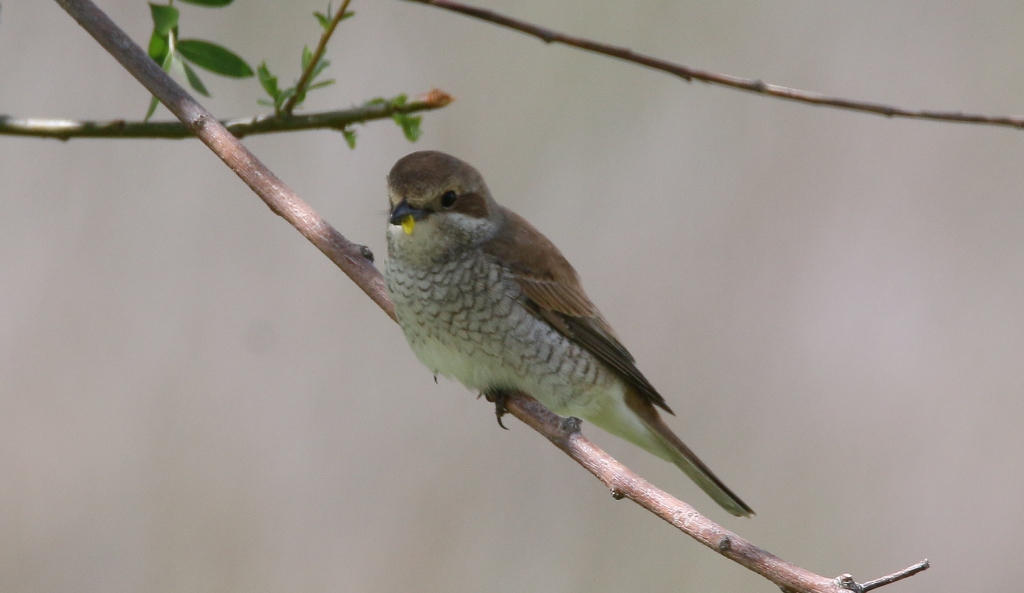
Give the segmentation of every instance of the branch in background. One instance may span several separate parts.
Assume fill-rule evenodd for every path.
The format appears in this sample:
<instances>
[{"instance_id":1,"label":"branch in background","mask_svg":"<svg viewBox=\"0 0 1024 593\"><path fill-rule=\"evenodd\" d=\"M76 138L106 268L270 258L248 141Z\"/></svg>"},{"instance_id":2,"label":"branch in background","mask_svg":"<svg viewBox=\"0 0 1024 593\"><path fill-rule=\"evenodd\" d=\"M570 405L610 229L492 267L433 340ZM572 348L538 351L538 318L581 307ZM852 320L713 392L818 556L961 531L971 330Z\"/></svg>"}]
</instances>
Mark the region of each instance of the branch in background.
<instances>
[{"instance_id":1,"label":"branch in background","mask_svg":"<svg viewBox=\"0 0 1024 593\"><path fill-rule=\"evenodd\" d=\"M453 98L443 91L435 89L403 104L394 101L372 102L362 106L349 109L290 116L266 115L220 121L229 132L240 138L248 135L318 129L343 129L347 126L375 120L392 118L397 114L407 114L438 109L452 102ZM147 122L118 120L106 121L81 121L52 119L16 118L0 114L0 135L16 135L67 140L71 138L121 138L175 139L192 138L196 135L180 121Z\"/></svg>"},{"instance_id":2,"label":"branch in background","mask_svg":"<svg viewBox=\"0 0 1024 593\"><path fill-rule=\"evenodd\" d=\"M134 76L178 117L263 199L273 211L287 220L333 261L394 320L393 308L385 292L382 277L369 261L365 249L348 241L289 190L233 136L150 59L89 0L57 0L59 4ZM717 525L684 503L651 485L588 441L578 430L579 420L560 418L526 395L513 393L506 401L507 410L543 435L604 482L617 498L628 497L711 549L764 576L787 591L814 593L844 593L860 586L841 578L831 579L817 575L780 559Z\"/></svg>"},{"instance_id":3,"label":"branch in background","mask_svg":"<svg viewBox=\"0 0 1024 593\"><path fill-rule=\"evenodd\" d=\"M559 43L638 64L681 77L687 81L695 80L775 97L817 105L870 113L886 116L1012 127L1024 130L1024 116L1014 116L971 114L956 112L909 109L877 103L827 96L815 93L766 83L760 80L743 78L695 69L620 47L572 36L503 15L490 10L475 7L448 0L406 0L412 2L433 6L479 19L536 37L547 43Z\"/></svg>"},{"instance_id":4,"label":"branch in background","mask_svg":"<svg viewBox=\"0 0 1024 593\"><path fill-rule=\"evenodd\" d=\"M295 87L295 92L288 99L283 106L282 111L287 114L292 114L297 104L302 102L322 59L329 41L340 21L346 18L346 12L351 0L344 0L341 6L324 29L317 46L302 73Z\"/></svg>"}]
</instances>

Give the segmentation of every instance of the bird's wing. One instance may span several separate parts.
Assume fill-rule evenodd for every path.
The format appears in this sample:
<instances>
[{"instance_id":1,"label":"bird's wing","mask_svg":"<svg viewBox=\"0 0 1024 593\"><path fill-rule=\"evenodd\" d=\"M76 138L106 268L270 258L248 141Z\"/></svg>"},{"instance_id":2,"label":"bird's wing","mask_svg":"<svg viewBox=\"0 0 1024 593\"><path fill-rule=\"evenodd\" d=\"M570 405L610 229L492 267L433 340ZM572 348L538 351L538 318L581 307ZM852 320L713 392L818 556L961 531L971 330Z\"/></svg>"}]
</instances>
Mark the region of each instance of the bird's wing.
<instances>
[{"instance_id":1,"label":"bird's wing","mask_svg":"<svg viewBox=\"0 0 1024 593\"><path fill-rule=\"evenodd\" d=\"M505 208L504 215L509 219L500 233L484 247L484 251L493 257L512 274L523 293L528 308L558 331L584 348L619 375L647 400L668 412L673 413L663 398L637 368L633 357L621 343L584 292L575 270L552 243L524 219Z\"/></svg>"}]
</instances>

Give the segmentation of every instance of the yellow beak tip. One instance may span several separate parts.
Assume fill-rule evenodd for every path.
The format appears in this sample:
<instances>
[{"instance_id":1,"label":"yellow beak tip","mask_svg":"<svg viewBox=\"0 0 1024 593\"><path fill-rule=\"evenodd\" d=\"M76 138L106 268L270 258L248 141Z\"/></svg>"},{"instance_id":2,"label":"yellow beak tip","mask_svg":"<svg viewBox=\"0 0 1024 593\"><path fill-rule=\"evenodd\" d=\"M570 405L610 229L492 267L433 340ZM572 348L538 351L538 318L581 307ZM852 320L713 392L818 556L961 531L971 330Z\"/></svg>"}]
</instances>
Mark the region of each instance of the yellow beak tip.
<instances>
[{"instance_id":1,"label":"yellow beak tip","mask_svg":"<svg viewBox=\"0 0 1024 593\"><path fill-rule=\"evenodd\" d=\"M411 235L414 229L416 222L412 215L407 215L401 220L401 225L406 234Z\"/></svg>"}]
</instances>

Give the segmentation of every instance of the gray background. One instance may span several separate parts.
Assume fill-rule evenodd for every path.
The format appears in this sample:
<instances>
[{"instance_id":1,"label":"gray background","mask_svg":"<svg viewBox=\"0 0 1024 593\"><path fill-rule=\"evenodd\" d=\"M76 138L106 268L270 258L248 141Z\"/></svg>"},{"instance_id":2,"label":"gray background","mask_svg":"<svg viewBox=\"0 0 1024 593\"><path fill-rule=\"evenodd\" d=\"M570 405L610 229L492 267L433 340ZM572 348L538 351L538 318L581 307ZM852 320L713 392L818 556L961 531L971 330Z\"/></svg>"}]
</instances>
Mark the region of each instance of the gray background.
<instances>
[{"instance_id":1,"label":"gray background","mask_svg":"<svg viewBox=\"0 0 1024 593\"><path fill-rule=\"evenodd\" d=\"M539 41L418 4L357 1L329 51L338 85L314 94L309 109L339 108L377 96L442 88L459 98L450 108L425 116L423 140L411 147L389 121L365 126L355 152L334 132L247 138L247 145L345 234L384 257L384 177L394 160L416 148L444 149L479 166L499 199L537 224L575 264L589 292L679 415L670 423L759 514L752 521L729 518L670 465L593 430L595 440L647 477L769 550L821 574L874 578L929 556L935 567L893 591L1013 590L1024 580L1018 542L1023 525L1024 213L1021 133L1007 129L896 120L800 105L698 84ZM615 502L599 483L520 423L498 430L490 407L455 383L433 381L408 350L398 329L317 251L267 209L201 145L190 141L54 141L4 137L0 150L0 590L23 592L289 591L774 591L774 586L699 546L628 502ZM1020 114L1024 5L1019 2L590 2L486 2L519 17L695 66L815 91L916 107ZM19 116L105 118L142 116L146 93L52 2L6 1L0 18L0 111ZM241 2L225 11L183 6L182 35L213 38L293 79L302 43L315 43L317 2ZM237 83L207 76L216 114L234 116L258 113L256 80ZM106 1L101 5L138 40L148 39L148 8L143 1Z\"/></svg>"}]
</instances>

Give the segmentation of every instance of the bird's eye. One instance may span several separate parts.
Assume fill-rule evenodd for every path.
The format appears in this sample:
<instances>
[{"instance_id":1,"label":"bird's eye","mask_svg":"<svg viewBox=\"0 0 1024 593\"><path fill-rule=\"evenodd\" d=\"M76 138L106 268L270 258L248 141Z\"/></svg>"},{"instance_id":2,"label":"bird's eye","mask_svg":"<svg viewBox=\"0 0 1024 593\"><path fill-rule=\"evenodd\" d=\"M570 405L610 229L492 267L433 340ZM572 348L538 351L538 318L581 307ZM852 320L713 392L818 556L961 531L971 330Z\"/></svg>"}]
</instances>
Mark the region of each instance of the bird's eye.
<instances>
[{"instance_id":1,"label":"bird's eye","mask_svg":"<svg viewBox=\"0 0 1024 593\"><path fill-rule=\"evenodd\" d=\"M457 197L456 192L452 190L448 190L442 195L441 200L441 206L444 208L451 208L455 204Z\"/></svg>"}]
</instances>

